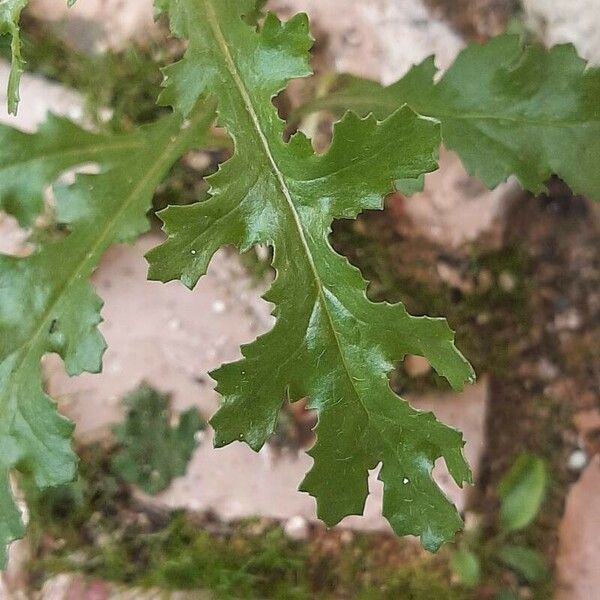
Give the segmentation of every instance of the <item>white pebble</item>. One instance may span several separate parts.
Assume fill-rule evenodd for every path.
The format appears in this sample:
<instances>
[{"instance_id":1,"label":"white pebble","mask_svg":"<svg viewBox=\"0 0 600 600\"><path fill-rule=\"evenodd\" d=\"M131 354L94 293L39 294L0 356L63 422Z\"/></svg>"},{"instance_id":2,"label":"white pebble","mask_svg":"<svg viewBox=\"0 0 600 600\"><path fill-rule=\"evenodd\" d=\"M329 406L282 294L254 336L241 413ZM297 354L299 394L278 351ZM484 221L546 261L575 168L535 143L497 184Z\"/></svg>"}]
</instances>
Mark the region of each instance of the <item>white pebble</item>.
<instances>
[{"instance_id":1,"label":"white pebble","mask_svg":"<svg viewBox=\"0 0 600 600\"><path fill-rule=\"evenodd\" d=\"M175 331L180 330L182 326L182 324L180 320L176 318L174 318L169 321L168 326L170 330Z\"/></svg>"},{"instance_id":2,"label":"white pebble","mask_svg":"<svg viewBox=\"0 0 600 600\"><path fill-rule=\"evenodd\" d=\"M580 471L587 465L588 459L587 454L583 450L579 449L573 452L570 456L568 460L568 468L572 471L576 472Z\"/></svg>"},{"instance_id":3,"label":"white pebble","mask_svg":"<svg viewBox=\"0 0 600 600\"><path fill-rule=\"evenodd\" d=\"M212 310L217 314L221 314L226 311L226 306L224 302L219 300L220 301L215 301L212 305Z\"/></svg>"},{"instance_id":4,"label":"white pebble","mask_svg":"<svg viewBox=\"0 0 600 600\"><path fill-rule=\"evenodd\" d=\"M290 540L297 541L303 541L307 539L309 534L309 525L305 518L298 516L294 516L287 521L284 526L284 533Z\"/></svg>"}]
</instances>

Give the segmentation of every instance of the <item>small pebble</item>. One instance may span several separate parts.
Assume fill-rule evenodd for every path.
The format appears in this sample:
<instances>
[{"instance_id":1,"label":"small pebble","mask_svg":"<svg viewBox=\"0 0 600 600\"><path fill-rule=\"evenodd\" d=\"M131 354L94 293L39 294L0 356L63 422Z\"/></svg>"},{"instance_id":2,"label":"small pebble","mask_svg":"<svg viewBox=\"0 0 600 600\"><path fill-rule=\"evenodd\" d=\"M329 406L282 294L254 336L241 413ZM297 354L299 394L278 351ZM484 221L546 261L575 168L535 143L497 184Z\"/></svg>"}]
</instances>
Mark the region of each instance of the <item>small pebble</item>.
<instances>
[{"instance_id":1,"label":"small pebble","mask_svg":"<svg viewBox=\"0 0 600 600\"><path fill-rule=\"evenodd\" d=\"M426 375L431 371L431 367L429 363L425 358L419 356L409 355L405 358L404 365L405 369L408 375L413 378L420 377Z\"/></svg>"},{"instance_id":2,"label":"small pebble","mask_svg":"<svg viewBox=\"0 0 600 600\"><path fill-rule=\"evenodd\" d=\"M508 271L503 271L499 276L498 282L500 287L504 292L509 293L513 291L516 287L516 281L514 275Z\"/></svg>"},{"instance_id":3,"label":"small pebble","mask_svg":"<svg viewBox=\"0 0 600 600\"><path fill-rule=\"evenodd\" d=\"M584 469L587 464L588 460L587 454L581 449L576 449L570 456L568 460L568 467L570 471L578 472Z\"/></svg>"},{"instance_id":4,"label":"small pebble","mask_svg":"<svg viewBox=\"0 0 600 600\"><path fill-rule=\"evenodd\" d=\"M215 301L212 305L212 309L214 313L218 314L222 314L226 310L226 306L224 302L219 300L220 301Z\"/></svg>"},{"instance_id":5,"label":"small pebble","mask_svg":"<svg viewBox=\"0 0 600 600\"><path fill-rule=\"evenodd\" d=\"M544 357L538 362L537 367L537 371L540 378L544 380L549 381L554 379L558 376L559 372L558 368L551 361Z\"/></svg>"},{"instance_id":6,"label":"small pebble","mask_svg":"<svg viewBox=\"0 0 600 600\"><path fill-rule=\"evenodd\" d=\"M554 321L555 327L559 330L577 330L581 325L582 320L580 315L576 310L572 309L565 312L556 316Z\"/></svg>"},{"instance_id":7,"label":"small pebble","mask_svg":"<svg viewBox=\"0 0 600 600\"><path fill-rule=\"evenodd\" d=\"M287 521L284 526L284 533L291 541L305 541L309 535L309 526L307 520L300 516L294 516Z\"/></svg>"}]
</instances>

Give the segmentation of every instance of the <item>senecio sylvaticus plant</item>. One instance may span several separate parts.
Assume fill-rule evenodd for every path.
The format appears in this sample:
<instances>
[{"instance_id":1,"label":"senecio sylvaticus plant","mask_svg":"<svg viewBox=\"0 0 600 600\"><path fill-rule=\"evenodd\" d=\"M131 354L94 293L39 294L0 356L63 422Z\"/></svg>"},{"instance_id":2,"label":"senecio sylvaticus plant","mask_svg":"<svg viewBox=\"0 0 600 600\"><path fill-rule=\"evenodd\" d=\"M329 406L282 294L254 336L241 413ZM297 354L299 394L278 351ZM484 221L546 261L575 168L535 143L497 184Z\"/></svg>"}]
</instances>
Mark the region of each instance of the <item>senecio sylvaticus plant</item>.
<instances>
[{"instance_id":1,"label":"senecio sylvaticus plant","mask_svg":"<svg viewBox=\"0 0 600 600\"><path fill-rule=\"evenodd\" d=\"M312 44L307 16L300 14L283 23L256 0L157 0L157 13L167 15L173 34L188 44L183 59L167 68L159 104L171 107L170 114L126 134L101 134L52 115L33 135L5 126L0 129L0 209L29 229L44 210L44 189L53 186L56 218L66 235L44 237L26 257L0 255L0 562L5 562L7 545L24 534L24 526L12 493L11 478L17 471L41 488L66 483L76 475L76 457L71 446L72 427L44 391L40 359L49 352L61 355L68 375L100 371L105 342L98 331L102 305L89 280L110 245L134 240L150 228L147 216L154 192L174 164L189 150L210 147L210 127L220 125L232 139L232 155L209 180L210 198L191 205L170 207L160 213L168 240L148 253L149 278L165 282L177 279L192 290L219 248L232 245L242 252L259 244L271 245L276 279L264 298L274 305L275 324L269 332L242 348L243 359L213 371L222 405L211 421L217 447L241 440L258 451L274 431L282 402L307 398L318 416L312 466L300 488L315 497L320 518L332 526L349 514L362 514L368 492L368 472L377 467L384 486L383 512L397 535L418 535L426 549L434 551L461 528L461 516L432 479L432 466L442 458L458 486L471 481L462 434L409 405L391 390L388 377L396 362L408 355L421 355L457 390L476 379L471 367L455 346L453 333L444 319L410 316L402 304L371 303L361 273L330 247L329 236L334 219L352 219L365 210L381 209L387 193L419 189L426 174L435 170L440 143L458 153L468 171L492 188L513 175L531 192L540 192L553 172L563 178L576 192L600 199L600 71L588 68L570 44L547 50L535 45L524 48L517 37L507 35L465 49L439 81L431 58L389 87L348 76L340 76L330 92L304 105L301 113L325 109L340 115L328 151L316 155L309 139L300 131L285 142L284 125L271 101L292 79L310 76L309 55ZM12 35L12 72L8 86L9 111L17 112L19 76L23 70L17 20L28 0L1 0L0 32ZM65 184L60 175L90 162L98 167Z\"/></svg>"}]
</instances>

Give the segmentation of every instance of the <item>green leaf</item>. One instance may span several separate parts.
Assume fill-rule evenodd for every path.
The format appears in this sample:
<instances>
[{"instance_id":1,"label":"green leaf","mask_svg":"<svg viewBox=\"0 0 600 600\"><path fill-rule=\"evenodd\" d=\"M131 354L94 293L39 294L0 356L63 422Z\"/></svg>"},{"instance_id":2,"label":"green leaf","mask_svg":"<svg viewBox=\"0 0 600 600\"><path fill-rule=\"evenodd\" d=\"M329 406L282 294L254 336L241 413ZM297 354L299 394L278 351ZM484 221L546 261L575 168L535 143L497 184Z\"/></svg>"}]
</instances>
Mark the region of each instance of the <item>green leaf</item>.
<instances>
[{"instance_id":1,"label":"green leaf","mask_svg":"<svg viewBox=\"0 0 600 600\"><path fill-rule=\"evenodd\" d=\"M235 141L235 154L210 180L212 198L191 206L169 208L161 214L170 240L149 254L151 278L166 281L179 278L191 289L206 270L215 250L229 243L244 251L256 244L272 244L277 279L265 298L275 305L276 324L269 333L243 348L244 359L213 372L223 404L213 421L217 447L243 440L257 451L273 432L284 399L310 398L309 407L318 411L317 442L310 452L315 462L301 487L317 499L318 514L331 526L349 514L362 514L368 491L367 472L383 464L379 477L384 483L384 513L397 533L419 535L426 549L435 550L461 527L460 516L430 477L434 462L442 456L459 486L471 478L462 451L464 442L460 433L437 422L432 414L415 411L389 389L388 372L407 354L423 355L456 389L474 378L473 371L454 345L452 332L444 320L410 317L402 305L373 304L366 297L366 285L358 271L333 251L327 238L334 218L353 218L363 210L381 208L383 196L392 189L394 179L415 179L436 168L434 155L439 144L438 126L403 107L381 123L349 114L336 126L333 144L327 154L316 156L307 138L297 133L288 144L283 141L284 124L279 120L271 100L291 78L309 75L308 53L311 43L306 16L300 15L282 24L270 13L261 28L248 27L242 18L255 2L234 0L171 0L171 21L174 32L190 40L184 60L167 69L166 89L161 98L185 113L199 96L214 95L218 100L219 124L227 129Z\"/></svg>"},{"instance_id":2,"label":"green leaf","mask_svg":"<svg viewBox=\"0 0 600 600\"><path fill-rule=\"evenodd\" d=\"M487 186L494 187L514 174L525 188L536 193L543 191L545 182L555 172L576 191L600 201L600 68L588 68L572 45L558 46L548 50L536 45L522 49L518 36L505 35L494 39L482 46L474 44L465 49L438 82L434 83L436 69L432 58L413 68L404 78L386 88L374 82L347 76L341 78L336 90L304 107L303 111L329 109L338 112L351 108L360 114L373 113L382 119L407 102L417 113L438 119L442 125L442 137L445 145L459 154L468 172L479 177Z\"/></svg>"},{"instance_id":3,"label":"green leaf","mask_svg":"<svg viewBox=\"0 0 600 600\"><path fill-rule=\"evenodd\" d=\"M168 396L157 392L149 386L144 385L124 399L127 409L125 423L115 426L114 431L120 450L114 457L112 465L114 472L127 481L139 487L148 494L156 494L167 488L174 479L185 474L190 459L197 444L195 438L196 433L204 428L204 424L197 409L192 408L180 415L178 424L172 428Z\"/></svg>"},{"instance_id":4,"label":"green leaf","mask_svg":"<svg viewBox=\"0 0 600 600\"><path fill-rule=\"evenodd\" d=\"M478 557L472 552L464 549L460 549L453 555L451 563L452 570L461 583L468 587L475 587L480 584L481 576L481 566Z\"/></svg>"},{"instance_id":5,"label":"green leaf","mask_svg":"<svg viewBox=\"0 0 600 600\"><path fill-rule=\"evenodd\" d=\"M499 550L498 557L505 565L529 583L535 583L543 580L548 576L548 571L544 556L540 553L534 550L525 547L515 546L504 546Z\"/></svg>"},{"instance_id":6,"label":"green leaf","mask_svg":"<svg viewBox=\"0 0 600 600\"><path fill-rule=\"evenodd\" d=\"M524 454L519 456L515 463L499 484L498 493L501 499L500 516L500 523L503 529L510 531L520 530L526 527L536 518L545 496L547 485L547 471L545 463L542 459L531 455Z\"/></svg>"},{"instance_id":7,"label":"green leaf","mask_svg":"<svg viewBox=\"0 0 600 600\"><path fill-rule=\"evenodd\" d=\"M4 0L0 2L0 35L9 34L11 37L11 55L12 63L9 77L7 94L8 102L8 112L13 115L16 114L19 101L19 89L20 79L24 69L24 62L21 55L21 45L19 29L19 21L22 10L27 4L29 0Z\"/></svg>"},{"instance_id":8,"label":"green leaf","mask_svg":"<svg viewBox=\"0 0 600 600\"><path fill-rule=\"evenodd\" d=\"M0 255L0 507L0 564L6 560L4 545L21 536L24 530L9 490L9 472L14 469L27 473L38 487L55 486L71 479L75 472L76 461L69 442L73 426L58 414L52 402L43 392L40 360L47 353L58 353L62 358L69 375L99 371L105 344L96 327L100 321L101 302L88 281L106 249L112 244L131 240L148 229L147 213L155 189L172 165L184 152L200 143L215 113L209 106L197 108L186 122L180 116L171 116L131 134L115 137L130 148L117 162L113 151L95 153L94 160L100 171L98 175L78 175L72 186L55 186L58 219L68 227L68 236L40 244L31 256L24 258ZM81 156L72 152L70 165L66 160L60 166L73 168L89 160L90 134L63 121L51 120L52 127L64 128L59 137L72 136L71 148L81 143ZM15 162L39 149L39 137L14 135L12 147L2 149L6 160L11 152ZM30 174L38 179L29 189L40 189L55 165ZM6 188L6 172L0 171L0 187Z\"/></svg>"}]
</instances>

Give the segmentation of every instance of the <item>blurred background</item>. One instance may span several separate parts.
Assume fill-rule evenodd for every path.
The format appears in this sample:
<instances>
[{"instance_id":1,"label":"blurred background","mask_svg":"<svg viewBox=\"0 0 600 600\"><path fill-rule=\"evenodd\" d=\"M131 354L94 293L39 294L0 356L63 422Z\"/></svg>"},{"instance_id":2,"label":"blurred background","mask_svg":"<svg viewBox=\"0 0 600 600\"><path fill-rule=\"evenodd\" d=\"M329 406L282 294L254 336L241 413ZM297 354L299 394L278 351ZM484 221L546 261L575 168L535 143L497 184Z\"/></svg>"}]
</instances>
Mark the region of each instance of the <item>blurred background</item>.
<instances>
[{"instance_id":1,"label":"blurred background","mask_svg":"<svg viewBox=\"0 0 600 600\"><path fill-rule=\"evenodd\" d=\"M269 248L258 248L242 256L227 248L219 253L193 294L178 284L147 283L144 253L163 239L158 223L134 245L113 247L93 279L105 303L101 330L109 345L102 374L68 378L60 361L51 356L44 363L48 391L75 425L76 445L81 458L79 479L71 485L42 493L21 489L29 523L29 537L13 546L8 571L1 577L0 598L98 600L121 598L498 600L523 599L595 600L600 597L600 238L598 205L575 195L558 179L549 182L548 193L535 198L510 180L492 192L467 175L455 154L442 150L439 171L427 177L425 191L408 198L398 194L389 197L383 212L336 224L331 240L371 282L369 294L375 300L403 301L411 313L448 317L459 345L478 373L478 384L453 395L423 360L410 356L393 375L393 387L416 406L463 430L467 441L466 452L477 476L474 487L458 490L442 468L435 477L465 516L466 531L434 556L423 551L417 540L395 538L381 515L381 489L373 472L365 517L351 517L329 531L316 519L314 499L296 490L312 460L303 451L311 446L314 417L301 403L284 408L276 435L258 455L240 443L215 451L207 422L219 403L208 371L239 357L239 346L271 328L270 306L260 298L272 279ZM304 102L327 91L334 72L347 72L391 83L432 53L440 70L447 68L467 42L481 42L506 31L549 45L571 41L592 64L600 64L600 1L499 0L273 0L267 6L283 18L304 10L312 20L314 78L293 84L275 102L284 119ZM159 68L182 55L182 43L169 39L165 22L154 23L151 0L81 0L69 11L61 0L32 0L21 24L28 73L23 78L18 118L8 117L0 97L0 121L33 132L51 110L99 131L124 131L155 119L163 109L154 106L161 79ZM189 153L156 193L154 208L197 201L206 195L205 177L230 155L229 141L221 131L214 131L215 151ZM10 218L0 214L0 252L26 254L35 236L51 234L52 222L32 232L20 230ZM299 125L323 148L329 143L332 115L307 116ZM9 39L1 41L0 96L7 87Z\"/></svg>"}]
</instances>

